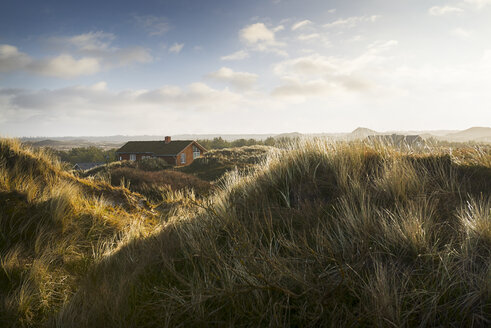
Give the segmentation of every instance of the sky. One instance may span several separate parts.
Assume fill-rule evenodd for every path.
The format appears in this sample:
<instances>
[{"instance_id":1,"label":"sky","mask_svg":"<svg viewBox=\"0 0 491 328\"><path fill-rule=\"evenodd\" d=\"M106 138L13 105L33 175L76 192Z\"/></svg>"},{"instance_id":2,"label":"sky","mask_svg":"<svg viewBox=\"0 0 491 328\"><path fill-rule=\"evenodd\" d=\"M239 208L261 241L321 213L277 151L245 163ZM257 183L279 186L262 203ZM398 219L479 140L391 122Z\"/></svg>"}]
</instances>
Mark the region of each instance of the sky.
<instances>
[{"instance_id":1,"label":"sky","mask_svg":"<svg viewBox=\"0 0 491 328\"><path fill-rule=\"evenodd\" d=\"M491 0L224 0L52 1L3 0L0 4L0 136L51 136L162 135L218 133L227 134L300 132L305 133L348 132L362 126L380 131L411 130L465 129L474 126L491 126Z\"/></svg>"}]
</instances>

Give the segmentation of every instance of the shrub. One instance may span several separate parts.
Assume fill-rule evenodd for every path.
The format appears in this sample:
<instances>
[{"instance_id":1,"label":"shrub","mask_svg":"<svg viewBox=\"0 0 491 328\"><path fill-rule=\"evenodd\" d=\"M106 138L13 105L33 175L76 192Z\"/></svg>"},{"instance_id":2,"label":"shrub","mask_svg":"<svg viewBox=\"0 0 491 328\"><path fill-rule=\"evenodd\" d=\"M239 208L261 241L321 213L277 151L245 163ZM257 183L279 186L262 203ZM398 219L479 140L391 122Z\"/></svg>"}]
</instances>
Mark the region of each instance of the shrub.
<instances>
[{"instance_id":1,"label":"shrub","mask_svg":"<svg viewBox=\"0 0 491 328\"><path fill-rule=\"evenodd\" d=\"M202 180L192 175L187 174L171 170L153 171L145 171L137 169L127 168L118 168L111 171L111 185L119 185L123 181L131 190L142 194L146 196L151 200L156 201L162 200L162 195L163 191L174 190L192 189L199 195L206 195L211 187L210 183Z\"/></svg>"}]
</instances>

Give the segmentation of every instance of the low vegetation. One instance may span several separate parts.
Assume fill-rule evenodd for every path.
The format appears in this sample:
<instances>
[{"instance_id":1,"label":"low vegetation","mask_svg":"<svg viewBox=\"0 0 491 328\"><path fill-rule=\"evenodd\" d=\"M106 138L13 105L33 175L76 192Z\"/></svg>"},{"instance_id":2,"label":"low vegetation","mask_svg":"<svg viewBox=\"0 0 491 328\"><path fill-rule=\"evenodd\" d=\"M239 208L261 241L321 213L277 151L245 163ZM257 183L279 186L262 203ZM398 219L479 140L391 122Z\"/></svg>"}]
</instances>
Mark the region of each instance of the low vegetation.
<instances>
[{"instance_id":1,"label":"low vegetation","mask_svg":"<svg viewBox=\"0 0 491 328\"><path fill-rule=\"evenodd\" d=\"M144 195L148 199L153 202L157 202L161 201L167 191L174 191L192 189L196 195L202 196L207 195L211 187L211 184L192 175L172 170L152 171L145 171L137 169L125 168L111 169L111 184L116 185L120 184L124 185L129 189Z\"/></svg>"},{"instance_id":2,"label":"low vegetation","mask_svg":"<svg viewBox=\"0 0 491 328\"><path fill-rule=\"evenodd\" d=\"M116 160L115 149L104 150L99 147L93 146L87 147L76 147L66 151L60 150L51 149L50 151L62 161L69 163L73 165L77 163L92 162L107 163L112 162Z\"/></svg>"},{"instance_id":3,"label":"low vegetation","mask_svg":"<svg viewBox=\"0 0 491 328\"><path fill-rule=\"evenodd\" d=\"M221 137L217 137L212 139L202 139L198 141L202 146L209 150L240 147L249 146L273 146L277 145L281 141L285 142L284 138L279 138L282 140L273 137L269 137L264 140L248 139L240 139L229 141L225 140Z\"/></svg>"},{"instance_id":4,"label":"low vegetation","mask_svg":"<svg viewBox=\"0 0 491 328\"><path fill-rule=\"evenodd\" d=\"M190 165L179 168L179 170L186 173L193 174L204 180L211 181L215 181L223 177L225 173L237 170L242 171L246 171L252 168L265 159L269 152L273 151L273 147L265 146L246 146L242 147L228 148L208 151L201 157L194 160Z\"/></svg>"},{"instance_id":5,"label":"low vegetation","mask_svg":"<svg viewBox=\"0 0 491 328\"><path fill-rule=\"evenodd\" d=\"M1 232L0 317L5 326L114 327L248 326L465 326L484 327L490 325L491 282L491 151L485 148L398 150L386 145L357 143L330 143L319 140L304 141L284 150L269 148L245 170L226 173L208 198L195 198L193 192L179 191L166 193L166 204L177 204L163 215L147 204L144 198L123 188L76 177L60 170L59 164L41 153L34 153L4 139L0 147Z\"/></svg>"}]
</instances>

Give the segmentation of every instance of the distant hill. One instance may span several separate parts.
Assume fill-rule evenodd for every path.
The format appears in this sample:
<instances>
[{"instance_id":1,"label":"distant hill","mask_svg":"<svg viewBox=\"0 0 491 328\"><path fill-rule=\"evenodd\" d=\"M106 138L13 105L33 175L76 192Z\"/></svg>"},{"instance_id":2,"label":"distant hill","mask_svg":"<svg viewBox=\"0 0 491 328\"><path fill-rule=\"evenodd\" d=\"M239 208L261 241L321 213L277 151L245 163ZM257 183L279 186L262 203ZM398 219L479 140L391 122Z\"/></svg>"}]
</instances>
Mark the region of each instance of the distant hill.
<instances>
[{"instance_id":1,"label":"distant hill","mask_svg":"<svg viewBox=\"0 0 491 328\"><path fill-rule=\"evenodd\" d=\"M403 131L393 130L383 132L379 132L365 127L359 127L351 132L345 133L340 132L332 133L303 133L295 132L275 134L191 134L171 135L173 140L191 140L206 139L210 140L220 137L227 141L232 141L240 139L247 139L264 140L269 137L280 138L285 137L289 138L302 137L324 137L335 140L347 140L364 139L371 135L388 135L392 134L409 135L419 135L426 139L432 137L436 139L441 140L460 142L474 141L479 142L491 142L491 128L487 127L473 127L469 129L461 131L451 130ZM164 140L164 135L115 135L113 136L82 136L72 137L68 136L62 137L28 137L20 138L21 142L41 147L49 146L50 147L63 150L75 147L83 147L94 146L101 147L105 149L113 148L117 148L129 141L140 140L140 141L157 140Z\"/></svg>"},{"instance_id":2,"label":"distant hill","mask_svg":"<svg viewBox=\"0 0 491 328\"><path fill-rule=\"evenodd\" d=\"M447 134L444 138L453 141L458 141L463 142L470 141L487 142L491 142L491 127L473 127L459 132Z\"/></svg>"},{"instance_id":3,"label":"distant hill","mask_svg":"<svg viewBox=\"0 0 491 328\"><path fill-rule=\"evenodd\" d=\"M304 136L304 135L298 132L293 132L289 133L285 133L276 135L273 137L277 139L282 138L300 138Z\"/></svg>"},{"instance_id":4,"label":"distant hill","mask_svg":"<svg viewBox=\"0 0 491 328\"><path fill-rule=\"evenodd\" d=\"M376 135L380 134L379 132L367 128L361 127L359 127L357 128L349 134L346 136L350 139L363 139L367 137L372 135Z\"/></svg>"},{"instance_id":5,"label":"distant hill","mask_svg":"<svg viewBox=\"0 0 491 328\"><path fill-rule=\"evenodd\" d=\"M55 147L60 145L64 143L61 141L53 140L47 139L49 140L45 140L34 142L30 145L37 147Z\"/></svg>"}]
</instances>

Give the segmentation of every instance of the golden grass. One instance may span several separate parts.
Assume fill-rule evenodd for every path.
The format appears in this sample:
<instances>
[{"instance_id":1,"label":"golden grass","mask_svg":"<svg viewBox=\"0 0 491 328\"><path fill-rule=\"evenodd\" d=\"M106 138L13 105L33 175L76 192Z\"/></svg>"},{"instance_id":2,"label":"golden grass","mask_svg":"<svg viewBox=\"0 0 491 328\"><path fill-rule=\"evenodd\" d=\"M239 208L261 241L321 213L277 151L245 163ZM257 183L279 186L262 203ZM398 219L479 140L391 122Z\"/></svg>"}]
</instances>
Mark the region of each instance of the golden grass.
<instances>
[{"instance_id":1,"label":"golden grass","mask_svg":"<svg viewBox=\"0 0 491 328\"><path fill-rule=\"evenodd\" d=\"M465 158L457 158L446 150L398 150L382 145L331 143L311 139L283 151L275 150L257 170L245 176L238 173L228 175L219 192L192 208L177 211L157 235L128 244L97 268L68 305L64 307L55 322L60 326L227 326L485 326L489 323L491 243L489 239L490 205L490 170L487 159L480 150L468 150Z\"/></svg>"},{"instance_id":2,"label":"golden grass","mask_svg":"<svg viewBox=\"0 0 491 328\"><path fill-rule=\"evenodd\" d=\"M220 181L218 190L206 199L196 198L191 191L164 193L165 216L160 217L126 189L68 176L53 164L53 175L36 169L15 171L1 163L0 203L9 205L0 211L1 251L0 291L2 320L12 326L108 327L255 326L486 326L490 324L491 284L491 152L485 148L449 149L397 149L389 145L356 143L331 143L321 140L306 140L282 149L270 149L268 157L251 172L230 172ZM27 151L13 144L7 147L19 154ZM33 154L38 163L49 159ZM27 177L27 182L18 178L17 174Z\"/></svg>"},{"instance_id":3,"label":"golden grass","mask_svg":"<svg viewBox=\"0 0 491 328\"><path fill-rule=\"evenodd\" d=\"M99 258L110 255L119 244L133 238L140 238L149 233L156 224L141 217L151 215L150 211L135 204L128 206L128 191L79 179L64 171L60 163L42 150L34 150L21 146L17 141L1 139L0 144L0 254L0 322L8 326L37 326L42 324L66 302L77 289L77 284ZM105 193L110 201L104 198Z\"/></svg>"}]
</instances>

